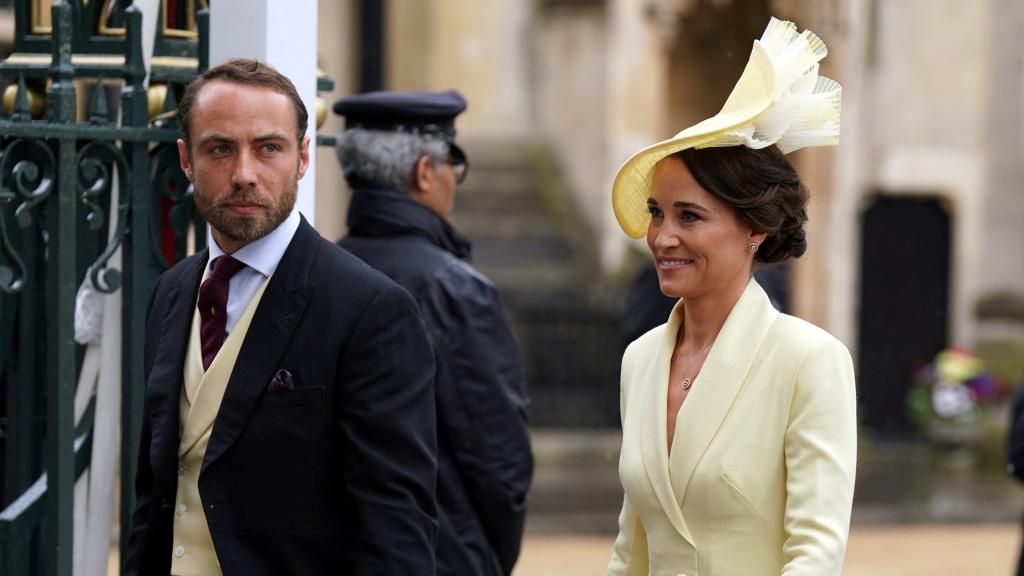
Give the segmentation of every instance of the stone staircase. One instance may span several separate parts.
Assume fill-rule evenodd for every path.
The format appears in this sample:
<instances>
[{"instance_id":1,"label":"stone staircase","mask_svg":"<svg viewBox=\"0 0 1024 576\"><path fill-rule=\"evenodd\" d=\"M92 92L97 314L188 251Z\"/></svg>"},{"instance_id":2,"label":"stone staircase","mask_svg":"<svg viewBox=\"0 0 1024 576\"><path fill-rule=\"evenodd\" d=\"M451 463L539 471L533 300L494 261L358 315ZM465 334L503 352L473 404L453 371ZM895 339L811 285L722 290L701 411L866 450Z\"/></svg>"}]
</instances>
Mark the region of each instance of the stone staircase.
<instances>
[{"instance_id":1,"label":"stone staircase","mask_svg":"<svg viewBox=\"0 0 1024 576\"><path fill-rule=\"evenodd\" d=\"M510 141L492 142L460 140L470 159L470 173L457 192L452 220L456 228L474 243L474 266L494 281L502 295L523 348L531 400L529 411L532 424L559 427L615 427L618 422L618 361L621 356L621 312L594 297L603 281L598 264L592 233L568 194L551 150L536 142Z\"/></svg>"},{"instance_id":2,"label":"stone staircase","mask_svg":"<svg viewBox=\"0 0 1024 576\"><path fill-rule=\"evenodd\" d=\"M452 220L456 228L473 242L474 250L474 266L491 278L508 298L566 296L586 287L586 272L597 270L590 265L594 256L587 251L589 232L575 215L551 152L542 145L534 142L469 140L462 144L470 160L470 173L458 190Z\"/></svg>"}]
</instances>

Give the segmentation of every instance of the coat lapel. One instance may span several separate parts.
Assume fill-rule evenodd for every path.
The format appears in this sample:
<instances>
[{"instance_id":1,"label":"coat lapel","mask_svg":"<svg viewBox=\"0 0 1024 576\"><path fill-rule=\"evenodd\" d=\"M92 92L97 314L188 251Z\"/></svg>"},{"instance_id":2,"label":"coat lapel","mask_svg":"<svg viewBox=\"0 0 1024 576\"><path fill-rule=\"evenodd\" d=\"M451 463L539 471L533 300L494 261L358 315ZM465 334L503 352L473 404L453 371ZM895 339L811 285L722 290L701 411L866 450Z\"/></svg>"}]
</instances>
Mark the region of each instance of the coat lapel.
<instances>
[{"instance_id":1,"label":"coat lapel","mask_svg":"<svg viewBox=\"0 0 1024 576\"><path fill-rule=\"evenodd\" d=\"M208 258L208 251L204 250L182 263L183 269L174 278L168 286L165 297L169 303L164 308L164 315L159 324L161 332L156 351L153 356L156 360L147 379L146 401L153 407L149 412L152 433L151 448L155 478L169 479L176 482L177 477L176 468L179 439L179 401L183 379L183 366L199 284ZM165 486L165 493L174 494L174 482L169 486Z\"/></svg>"},{"instance_id":2,"label":"coat lapel","mask_svg":"<svg viewBox=\"0 0 1024 576\"><path fill-rule=\"evenodd\" d=\"M680 416L677 421L676 440L669 463L676 508L680 509L694 470L721 426L742 387L763 339L779 314L772 306L763 289L752 279L729 315L710 350L693 388L680 410Z\"/></svg>"},{"instance_id":3,"label":"coat lapel","mask_svg":"<svg viewBox=\"0 0 1024 576\"><path fill-rule=\"evenodd\" d=\"M253 318L229 379L207 448L202 469L205 470L232 445L246 424L260 396L273 377L276 368L310 298L309 274L321 243L320 235L303 219L265 291Z\"/></svg>"},{"instance_id":4,"label":"coat lapel","mask_svg":"<svg viewBox=\"0 0 1024 576\"><path fill-rule=\"evenodd\" d=\"M669 468L669 461L667 439L667 388L666 383L669 377L671 358L682 317L679 313L681 302L674 309L662 334L662 340L648 370L646 380L651 384L643 387L647 397L642 399L643 404L654 408L649 412L654 416L647 419L641 435L643 448L643 462L654 492L671 523L686 540L693 543L693 539L673 493Z\"/></svg>"}]
</instances>

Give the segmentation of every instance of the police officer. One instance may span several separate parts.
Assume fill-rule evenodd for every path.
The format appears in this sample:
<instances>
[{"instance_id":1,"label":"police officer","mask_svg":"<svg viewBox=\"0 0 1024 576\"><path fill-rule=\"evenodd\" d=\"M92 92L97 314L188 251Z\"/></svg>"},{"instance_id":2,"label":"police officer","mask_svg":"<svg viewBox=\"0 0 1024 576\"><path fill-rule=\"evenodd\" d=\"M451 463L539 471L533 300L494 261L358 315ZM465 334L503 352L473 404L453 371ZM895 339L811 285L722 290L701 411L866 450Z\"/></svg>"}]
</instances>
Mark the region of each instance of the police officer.
<instances>
[{"instance_id":1,"label":"police officer","mask_svg":"<svg viewBox=\"0 0 1024 576\"><path fill-rule=\"evenodd\" d=\"M452 209L456 186L465 178L468 168L467 157L455 142L454 118L466 108L465 100L456 90L436 93L379 92L354 95L335 102L334 112L345 117L345 129L338 137L337 152L345 177L353 191L347 219L349 233L339 244L407 289L419 303L434 348L439 450L437 571L438 575L485 576L510 574L519 554L533 464L525 416L527 397L521 351L493 284L469 264L471 246L446 220Z\"/></svg>"}]
</instances>

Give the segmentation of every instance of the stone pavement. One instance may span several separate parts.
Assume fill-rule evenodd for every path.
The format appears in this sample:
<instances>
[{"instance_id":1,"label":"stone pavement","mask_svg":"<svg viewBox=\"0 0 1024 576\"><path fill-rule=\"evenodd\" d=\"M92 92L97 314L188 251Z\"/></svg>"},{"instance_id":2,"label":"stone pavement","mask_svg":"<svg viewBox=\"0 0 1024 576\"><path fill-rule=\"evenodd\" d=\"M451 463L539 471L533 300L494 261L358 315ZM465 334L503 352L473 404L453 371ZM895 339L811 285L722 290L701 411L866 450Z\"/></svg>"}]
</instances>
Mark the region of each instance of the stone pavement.
<instances>
[{"instance_id":1,"label":"stone pavement","mask_svg":"<svg viewBox=\"0 0 1024 576\"><path fill-rule=\"evenodd\" d=\"M1021 542L1018 524L957 524L855 525L851 533L843 572L844 576L1012 576ZM603 574L613 541L613 536L554 534L527 534L521 557L512 576L591 576Z\"/></svg>"},{"instance_id":2,"label":"stone pavement","mask_svg":"<svg viewBox=\"0 0 1024 576\"><path fill-rule=\"evenodd\" d=\"M850 576L1012 576L1020 544L1018 524L914 524L910 525L855 525L851 533L843 574ZM604 572L614 537L608 535L550 534L528 533L513 576L602 576ZM118 554L116 544L111 550L108 576L117 576Z\"/></svg>"}]
</instances>

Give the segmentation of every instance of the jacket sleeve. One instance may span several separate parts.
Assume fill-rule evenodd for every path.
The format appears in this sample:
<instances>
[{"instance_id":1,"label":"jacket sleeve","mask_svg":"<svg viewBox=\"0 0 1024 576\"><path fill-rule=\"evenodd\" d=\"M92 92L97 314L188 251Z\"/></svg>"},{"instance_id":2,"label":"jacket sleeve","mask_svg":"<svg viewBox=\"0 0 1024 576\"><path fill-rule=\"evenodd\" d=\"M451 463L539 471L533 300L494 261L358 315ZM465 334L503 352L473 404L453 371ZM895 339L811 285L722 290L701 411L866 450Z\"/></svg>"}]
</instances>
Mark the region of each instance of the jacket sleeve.
<instances>
[{"instance_id":1,"label":"jacket sleeve","mask_svg":"<svg viewBox=\"0 0 1024 576\"><path fill-rule=\"evenodd\" d=\"M606 571L606 576L623 576L644 575L648 573L646 534L642 523L630 504L628 497L624 497L621 511L618 522L619 532L614 543L612 555Z\"/></svg>"},{"instance_id":2,"label":"jacket sleeve","mask_svg":"<svg viewBox=\"0 0 1024 576\"><path fill-rule=\"evenodd\" d=\"M648 562L646 534L642 522L630 503L628 496L624 494L622 508L618 520L619 532L614 543L611 557L606 572L606 576L640 576L648 574ZM629 348L623 357L620 381L620 416L623 430L625 430L625 420L627 412L627 404L629 376Z\"/></svg>"},{"instance_id":3,"label":"jacket sleeve","mask_svg":"<svg viewBox=\"0 0 1024 576\"><path fill-rule=\"evenodd\" d=\"M127 576L136 576L143 572L145 544L152 512L153 498L153 481L150 456L151 434L148 413L144 412L139 444L139 449L135 480L135 506L132 513L124 572ZM158 340L158 336L161 332L159 319L153 317L154 305L159 288L161 276L151 290L146 315L146 333L144 345L144 366L143 373L146 381L151 370Z\"/></svg>"},{"instance_id":4,"label":"jacket sleeve","mask_svg":"<svg viewBox=\"0 0 1024 576\"><path fill-rule=\"evenodd\" d=\"M519 556L527 506L527 494L532 480L533 462L526 416L527 395L522 352L506 316L495 288L486 281L475 277L450 277L422 304L428 325L434 328L433 341L438 344L437 365L439 431L451 451L463 480L467 494L504 574L510 574Z\"/></svg>"},{"instance_id":5,"label":"jacket sleeve","mask_svg":"<svg viewBox=\"0 0 1024 576\"><path fill-rule=\"evenodd\" d=\"M853 365L848 352L839 341L831 339L807 352L798 373L785 438L785 457L787 473L784 528L787 536L782 549L786 560L782 573L786 576L816 576L840 574L842 568L848 534L854 487L856 460L856 403Z\"/></svg>"},{"instance_id":6,"label":"jacket sleeve","mask_svg":"<svg viewBox=\"0 0 1024 576\"><path fill-rule=\"evenodd\" d=\"M367 307L338 366L339 388L336 410L343 448L345 489L353 502L354 524L359 527L350 546L353 575L397 574L433 576L437 518L435 489L437 472L433 358L423 322L410 295L396 285L382 289Z\"/></svg>"}]
</instances>

